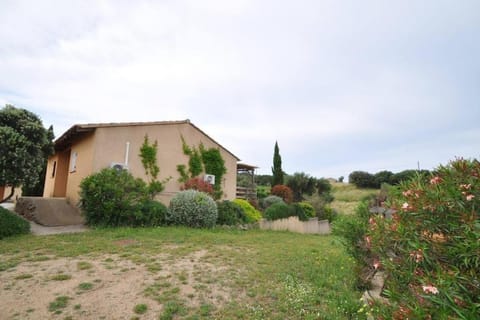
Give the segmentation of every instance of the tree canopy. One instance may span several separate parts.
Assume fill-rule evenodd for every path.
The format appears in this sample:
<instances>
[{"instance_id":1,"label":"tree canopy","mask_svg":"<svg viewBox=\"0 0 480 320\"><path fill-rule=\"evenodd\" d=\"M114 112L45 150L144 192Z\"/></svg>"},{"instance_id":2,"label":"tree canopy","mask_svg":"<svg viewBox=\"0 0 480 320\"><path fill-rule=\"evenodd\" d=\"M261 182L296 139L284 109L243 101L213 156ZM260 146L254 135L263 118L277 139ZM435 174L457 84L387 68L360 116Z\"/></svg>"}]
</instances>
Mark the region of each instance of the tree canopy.
<instances>
[{"instance_id":1,"label":"tree canopy","mask_svg":"<svg viewBox=\"0 0 480 320\"><path fill-rule=\"evenodd\" d=\"M14 188L21 186L27 186L32 187L38 184L41 180L41 175L44 171L46 163L47 157L53 153L53 130L44 128L42 122L38 116L31 112L24 109L17 108L7 104L4 108L0 110L0 186L11 186L13 191L4 199L0 199L0 203L10 199L14 192Z\"/></svg>"}]
</instances>

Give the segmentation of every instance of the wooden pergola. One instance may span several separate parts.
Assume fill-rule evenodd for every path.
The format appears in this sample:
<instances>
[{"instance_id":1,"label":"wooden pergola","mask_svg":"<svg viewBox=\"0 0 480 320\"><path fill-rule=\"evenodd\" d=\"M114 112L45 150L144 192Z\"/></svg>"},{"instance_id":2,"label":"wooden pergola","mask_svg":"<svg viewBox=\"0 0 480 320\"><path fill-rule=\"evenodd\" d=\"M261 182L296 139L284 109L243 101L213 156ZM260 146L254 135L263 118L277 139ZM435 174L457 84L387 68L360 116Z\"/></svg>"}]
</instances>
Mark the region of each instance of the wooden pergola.
<instances>
[{"instance_id":1,"label":"wooden pergola","mask_svg":"<svg viewBox=\"0 0 480 320\"><path fill-rule=\"evenodd\" d=\"M242 163L237 163L237 174L240 173L246 173L250 175L251 179L251 188L237 186L237 192L236 196L237 198L248 199L256 199L255 175L255 169L259 168L258 167Z\"/></svg>"}]
</instances>

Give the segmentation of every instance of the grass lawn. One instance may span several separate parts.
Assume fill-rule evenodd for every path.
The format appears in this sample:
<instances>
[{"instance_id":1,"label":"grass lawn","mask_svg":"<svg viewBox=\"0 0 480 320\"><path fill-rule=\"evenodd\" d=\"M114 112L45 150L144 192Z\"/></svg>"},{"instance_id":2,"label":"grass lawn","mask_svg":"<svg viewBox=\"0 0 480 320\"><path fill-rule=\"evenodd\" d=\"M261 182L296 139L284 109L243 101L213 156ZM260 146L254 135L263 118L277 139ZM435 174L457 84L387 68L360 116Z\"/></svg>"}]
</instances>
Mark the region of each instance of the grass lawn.
<instances>
[{"instance_id":1,"label":"grass lawn","mask_svg":"<svg viewBox=\"0 0 480 320\"><path fill-rule=\"evenodd\" d=\"M343 214L353 214L356 208L361 201L365 198L376 194L380 191L377 189L358 189L355 185L346 183L340 183L332 183L332 193L334 197L334 200L331 204L332 208Z\"/></svg>"},{"instance_id":2,"label":"grass lawn","mask_svg":"<svg viewBox=\"0 0 480 320\"><path fill-rule=\"evenodd\" d=\"M353 289L354 278L353 263L335 237L254 230L244 231L216 229L210 230L171 228L132 229L128 228L93 230L85 233L48 236L22 236L0 240L0 310L6 319L38 319L42 318L67 319L299 319L352 319L363 318L356 312L360 307L360 293Z\"/></svg>"}]
</instances>

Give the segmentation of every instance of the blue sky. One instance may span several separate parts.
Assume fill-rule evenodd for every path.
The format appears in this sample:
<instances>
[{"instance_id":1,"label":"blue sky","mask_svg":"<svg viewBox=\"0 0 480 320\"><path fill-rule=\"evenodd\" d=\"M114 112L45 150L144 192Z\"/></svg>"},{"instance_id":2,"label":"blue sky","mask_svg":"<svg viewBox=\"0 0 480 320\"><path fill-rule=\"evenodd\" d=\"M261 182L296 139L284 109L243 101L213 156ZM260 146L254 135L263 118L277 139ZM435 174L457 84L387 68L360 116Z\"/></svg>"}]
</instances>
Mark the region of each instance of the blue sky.
<instances>
[{"instance_id":1,"label":"blue sky","mask_svg":"<svg viewBox=\"0 0 480 320\"><path fill-rule=\"evenodd\" d=\"M8 103L31 110L42 118L46 126L53 124L57 137L75 123L167 120L189 119L246 162L260 167L258 173L270 173L274 144L277 139L286 173L302 171L318 177L348 176L351 171L362 170L374 173L383 170L399 171L418 167L431 169L456 157L480 158L480 1L222 1L0 1L0 106Z\"/></svg>"}]
</instances>

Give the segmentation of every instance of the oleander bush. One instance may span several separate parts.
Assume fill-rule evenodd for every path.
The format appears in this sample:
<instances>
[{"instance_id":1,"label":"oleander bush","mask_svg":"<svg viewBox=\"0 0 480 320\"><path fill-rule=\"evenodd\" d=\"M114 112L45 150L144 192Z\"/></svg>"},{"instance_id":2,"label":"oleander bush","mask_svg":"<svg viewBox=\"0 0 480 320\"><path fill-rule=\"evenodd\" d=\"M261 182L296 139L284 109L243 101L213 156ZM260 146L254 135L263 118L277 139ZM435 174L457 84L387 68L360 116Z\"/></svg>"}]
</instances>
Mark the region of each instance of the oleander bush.
<instances>
[{"instance_id":1,"label":"oleander bush","mask_svg":"<svg viewBox=\"0 0 480 320\"><path fill-rule=\"evenodd\" d=\"M306 217L311 218L315 217L316 215L314 207L309 203L304 201L299 203L298 203L302 208L304 212Z\"/></svg>"},{"instance_id":2,"label":"oleander bush","mask_svg":"<svg viewBox=\"0 0 480 320\"><path fill-rule=\"evenodd\" d=\"M233 202L240 206L243 210L245 217L247 223L254 223L258 221L262 218L262 214L250 204L247 200L241 199L237 199L233 200Z\"/></svg>"},{"instance_id":3,"label":"oleander bush","mask_svg":"<svg viewBox=\"0 0 480 320\"><path fill-rule=\"evenodd\" d=\"M262 200L261 201L261 206L263 210L264 210L271 206L272 204L280 202L284 203L283 199L281 197L274 195L270 195L268 196Z\"/></svg>"},{"instance_id":4,"label":"oleander bush","mask_svg":"<svg viewBox=\"0 0 480 320\"><path fill-rule=\"evenodd\" d=\"M279 196L285 203L290 204L293 200L293 193L291 189L288 186L284 185L276 185L271 188L271 194L274 195Z\"/></svg>"},{"instance_id":5,"label":"oleander bush","mask_svg":"<svg viewBox=\"0 0 480 320\"><path fill-rule=\"evenodd\" d=\"M217 225L236 225L241 224L246 222L246 217L244 212L241 206L233 202L228 200L223 200L225 201L217 202L218 215L217 220Z\"/></svg>"},{"instance_id":6,"label":"oleander bush","mask_svg":"<svg viewBox=\"0 0 480 320\"><path fill-rule=\"evenodd\" d=\"M411 180L400 184L398 189L394 190L387 201L387 207L396 210L392 219L386 219L381 216L372 216L369 221L364 243L374 260L373 267L384 271L386 280L384 294L388 299L387 303L377 301L371 308L374 318L382 319L478 319L480 314L480 164L477 160L456 159L445 166L441 166L427 179L420 173Z\"/></svg>"},{"instance_id":7,"label":"oleander bush","mask_svg":"<svg viewBox=\"0 0 480 320\"><path fill-rule=\"evenodd\" d=\"M26 220L14 213L0 206L0 239L11 236L15 235L24 234L28 234L30 231L30 223Z\"/></svg>"},{"instance_id":8,"label":"oleander bush","mask_svg":"<svg viewBox=\"0 0 480 320\"><path fill-rule=\"evenodd\" d=\"M205 228L214 227L216 223L218 215L217 206L215 202L208 194L194 190L186 190L178 193L173 197L170 203L168 221L174 224L197 228Z\"/></svg>"},{"instance_id":9,"label":"oleander bush","mask_svg":"<svg viewBox=\"0 0 480 320\"><path fill-rule=\"evenodd\" d=\"M142 180L138 178L134 178L127 170L119 170L111 168L106 168L83 179L80 185L80 207L88 225L97 226L154 226L162 224L165 221L166 209L163 205L151 199L151 193L146 183Z\"/></svg>"}]
</instances>

